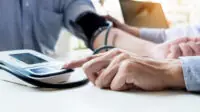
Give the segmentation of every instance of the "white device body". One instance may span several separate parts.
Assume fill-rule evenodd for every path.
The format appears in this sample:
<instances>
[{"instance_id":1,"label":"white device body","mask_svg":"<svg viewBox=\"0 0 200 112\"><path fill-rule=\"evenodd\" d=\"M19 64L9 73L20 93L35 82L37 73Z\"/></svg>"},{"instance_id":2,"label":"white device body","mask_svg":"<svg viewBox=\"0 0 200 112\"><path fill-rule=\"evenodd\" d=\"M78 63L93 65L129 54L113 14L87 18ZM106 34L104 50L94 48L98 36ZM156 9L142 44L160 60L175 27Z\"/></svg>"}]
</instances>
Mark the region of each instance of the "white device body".
<instances>
[{"instance_id":1,"label":"white device body","mask_svg":"<svg viewBox=\"0 0 200 112\"><path fill-rule=\"evenodd\" d=\"M66 73L66 69L61 69L64 63L56 60L47 56L32 50L14 50L12 51L6 51L0 52L0 61L7 64L11 65L18 69L25 70L23 71L27 72L31 74L27 76L30 77L30 78L38 80L42 82L54 84L60 84L64 83L69 82L69 83L87 79L83 73L81 77L81 74L76 74L73 76L71 76L71 72L72 74L73 70L68 70Z\"/></svg>"}]
</instances>

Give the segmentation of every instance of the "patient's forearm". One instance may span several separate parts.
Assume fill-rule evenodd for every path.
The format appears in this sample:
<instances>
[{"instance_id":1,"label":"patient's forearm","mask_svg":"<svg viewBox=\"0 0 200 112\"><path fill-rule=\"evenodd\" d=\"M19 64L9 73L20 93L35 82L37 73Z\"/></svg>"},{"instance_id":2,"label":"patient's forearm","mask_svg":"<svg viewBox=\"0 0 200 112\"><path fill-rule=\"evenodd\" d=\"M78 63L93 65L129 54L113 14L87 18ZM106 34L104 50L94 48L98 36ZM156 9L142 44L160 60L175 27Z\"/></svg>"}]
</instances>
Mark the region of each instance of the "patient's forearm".
<instances>
[{"instance_id":1,"label":"patient's forearm","mask_svg":"<svg viewBox=\"0 0 200 112\"><path fill-rule=\"evenodd\" d=\"M139 28L130 26L125 24L124 24L120 27L121 29L122 30L128 33L137 37L140 37L140 33Z\"/></svg>"},{"instance_id":2,"label":"patient's forearm","mask_svg":"<svg viewBox=\"0 0 200 112\"><path fill-rule=\"evenodd\" d=\"M150 56L151 54L151 49L153 49L153 48L156 44L150 42L137 38L130 34L118 29L113 28L110 32L109 35L108 41L109 45L111 45L118 48L124 49L137 54L141 56ZM98 48L104 44L105 35L106 31L104 31L95 39L94 44L94 48Z\"/></svg>"}]
</instances>

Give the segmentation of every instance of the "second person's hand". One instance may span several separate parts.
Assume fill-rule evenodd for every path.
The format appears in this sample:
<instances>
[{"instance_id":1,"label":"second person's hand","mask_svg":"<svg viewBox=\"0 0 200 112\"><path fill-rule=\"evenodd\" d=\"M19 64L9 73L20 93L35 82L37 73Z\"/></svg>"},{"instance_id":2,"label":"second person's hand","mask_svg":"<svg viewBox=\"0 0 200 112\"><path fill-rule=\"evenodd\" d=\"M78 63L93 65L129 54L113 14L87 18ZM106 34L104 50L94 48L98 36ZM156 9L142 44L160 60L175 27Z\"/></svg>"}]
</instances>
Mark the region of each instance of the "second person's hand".
<instances>
[{"instance_id":1,"label":"second person's hand","mask_svg":"<svg viewBox=\"0 0 200 112\"><path fill-rule=\"evenodd\" d=\"M187 37L183 38L179 38L179 39L168 42L166 42L161 44L157 44L151 51L150 57L158 59L176 59L182 56L199 56L200 54L200 38L190 38Z\"/></svg>"}]
</instances>

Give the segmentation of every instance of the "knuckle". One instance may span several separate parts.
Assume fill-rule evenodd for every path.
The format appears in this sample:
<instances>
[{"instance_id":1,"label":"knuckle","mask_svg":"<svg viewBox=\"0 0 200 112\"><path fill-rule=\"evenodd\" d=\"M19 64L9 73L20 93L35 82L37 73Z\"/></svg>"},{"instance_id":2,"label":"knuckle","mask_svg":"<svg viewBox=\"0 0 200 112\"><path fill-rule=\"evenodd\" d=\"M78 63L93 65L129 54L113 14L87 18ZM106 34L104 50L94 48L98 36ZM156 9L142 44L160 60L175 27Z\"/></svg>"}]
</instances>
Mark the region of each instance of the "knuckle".
<instances>
[{"instance_id":1,"label":"knuckle","mask_svg":"<svg viewBox=\"0 0 200 112\"><path fill-rule=\"evenodd\" d=\"M115 48L111 51L115 54L120 54L121 52L122 51L118 48Z\"/></svg>"},{"instance_id":2,"label":"knuckle","mask_svg":"<svg viewBox=\"0 0 200 112\"><path fill-rule=\"evenodd\" d=\"M127 59L129 56L128 54L123 53L115 57L114 58L112 61L112 65L115 65L120 63L124 61L123 60Z\"/></svg>"},{"instance_id":3,"label":"knuckle","mask_svg":"<svg viewBox=\"0 0 200 112\"><path fill-rule=\"evenodd\" d=\"M185 47L185 43L180 43L179 46L181 48Z\"/></svg>"},{"instance_id":4,"label":"knuckle","mask_svg":"<svg viewBox=\"0 0 200 112\"><path fill-rule=\"evenodd\" d=\"M129 54L125 53L122 53L121 58L125 58L129 57Z\"/></svg>"},{"instance_id":5,"label":"knuckle","mask_svg":"<svg viewBox=\"0 0 200 112\"><path fill-rule=\"evenodd\" d=\"M124 60L121 65L123 67L126 69L131 68L132 64L131 60L127 59L128 60Z\"/></svg>"},{"instance_id":6,"label":"knuckle","mask_svg":"<svg viewBox=\"0 0 200 112\"><path fill-rule=\"evenodd\" d=\"M89 70L90 66L88 63L85 63L82 67L83 71L87 74Z\"/></svg>"},{"instance_id":7,"label":"knuckle","mask_svg":"<svg viewBox=\"0 0 200 112\"><path fill-rule=\"evenodd\" d=\"M116 61L119 61L125 59L129 57L129 55L125 53L123 53L113 59Z\"/></svg>"}]
</instances>

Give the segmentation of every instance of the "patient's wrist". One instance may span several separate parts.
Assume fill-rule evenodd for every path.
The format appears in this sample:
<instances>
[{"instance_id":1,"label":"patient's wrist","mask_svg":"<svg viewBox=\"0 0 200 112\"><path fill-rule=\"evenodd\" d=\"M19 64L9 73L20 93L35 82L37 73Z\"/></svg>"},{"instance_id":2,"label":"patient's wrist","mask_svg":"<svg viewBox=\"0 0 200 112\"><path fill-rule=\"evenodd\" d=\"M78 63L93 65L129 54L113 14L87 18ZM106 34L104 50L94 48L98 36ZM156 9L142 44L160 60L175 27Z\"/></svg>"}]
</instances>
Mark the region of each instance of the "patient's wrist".
<instances>
[{"instance_id":1,"label":"patient's wrist","mask_svg":"<svg viewBox=\"0 0 200 112\"><path fill-rule=\"evenodd\" d=\"M109 46L113 46L117 48L121 48L122 49L127 50L136 54L140 56L147 56L152 57L152 53L153 54L150 50L155 48L157 44L140 39L121 30L116 28L112 28L109 34L108 40L108 44ZM93 44L93 48L98 48L104 45L104 43L106 32L108 30L105 30L99 34L95 39Z\"/></svg>"},{"instance_id":2,"label":"patient's wrist","mask_svg":"<svg viewBox=\"0 0 200 112\"><path fill-rule=\"evenodd\" d=\"M106 28L105 30L100 33L97 35L95 35L97 36L93 38L95 38L93 42L93 48L95 49L103 46L104 45L105 37L107 30ZM114 28L112 28L109 33L108 40L108 45L113 46L115 46L114 39L115 38L117 34L117 30Z\"/></svg>"},{"instance_id":3,"label":"patient's wrist","mask_svg":"<svg viewBox=\"0 0 200 112\"><path fill-rule=\"evenodd\" d=\"M179 89L183 89L185 88L185 84L183 74L182 65L180 61L181 60L169 60L168 68L167 72L169 76L168 83L168 84L170 88Z\"/></svg>"}]
</instances>

